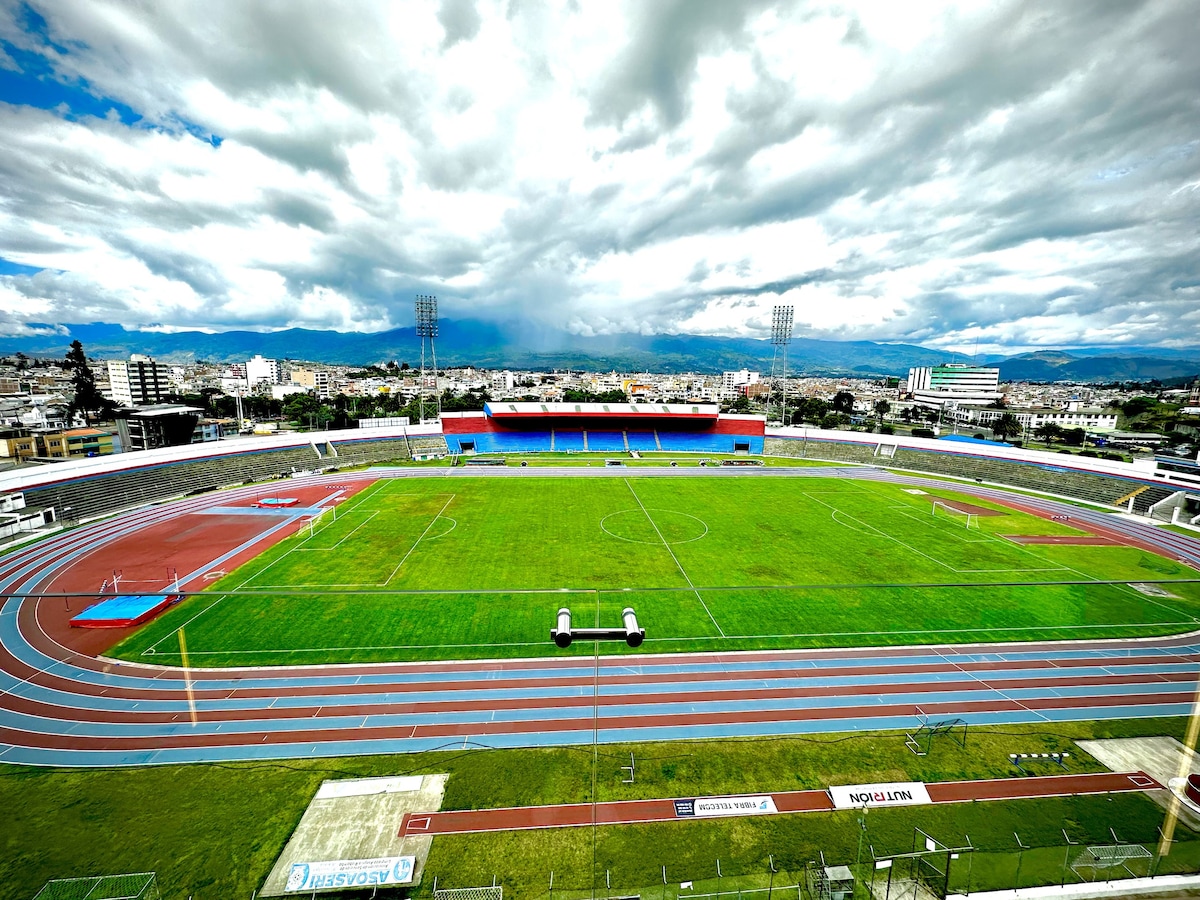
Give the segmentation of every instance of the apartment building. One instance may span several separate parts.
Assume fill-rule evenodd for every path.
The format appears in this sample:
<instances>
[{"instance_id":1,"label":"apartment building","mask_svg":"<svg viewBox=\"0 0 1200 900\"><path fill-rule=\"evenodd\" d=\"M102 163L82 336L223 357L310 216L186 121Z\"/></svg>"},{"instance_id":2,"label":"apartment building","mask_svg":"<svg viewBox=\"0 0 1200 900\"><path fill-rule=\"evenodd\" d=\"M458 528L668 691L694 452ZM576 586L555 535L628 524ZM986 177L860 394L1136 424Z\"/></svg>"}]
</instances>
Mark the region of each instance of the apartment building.
<instances>
[{"instance_id":1,"label":"apartment building","mask_svg":"<svg viewBox=\"0 0 1200 900\"><path fill-rule=\"evenodd\" d=\"M110 395L113 401L122 406L144 406L160 403L170 391L168 378L169 370L148 356L133 354L128 361L118 360L107 362Z\"/></svg>"}]
</instances>

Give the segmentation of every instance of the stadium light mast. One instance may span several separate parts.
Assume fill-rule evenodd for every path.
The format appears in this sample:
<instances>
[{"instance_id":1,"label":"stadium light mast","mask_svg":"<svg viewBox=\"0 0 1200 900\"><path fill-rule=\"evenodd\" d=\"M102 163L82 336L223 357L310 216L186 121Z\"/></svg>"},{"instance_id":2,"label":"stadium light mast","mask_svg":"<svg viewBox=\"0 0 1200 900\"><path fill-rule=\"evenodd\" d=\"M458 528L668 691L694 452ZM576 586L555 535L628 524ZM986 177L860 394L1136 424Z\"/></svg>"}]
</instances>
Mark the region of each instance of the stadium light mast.
<instances>
[{"instance_id":1,"label":"stadium light mast","mask_svg":"<svg viewBox=\"0 0 1200 900\"><path fill-rule=\"evenodd\" d=\"M778 306L773 307L771 341L774 349L772 362L771 383L768 387L768 392L766 408L768 419L770 410L770 396L771 386L775 383L776 365L776 360L782 347L782 372L781 379L784 383L780 409L780 424L786 424L786 388L787 366L787 349L792 337L794 306Z\"/></svg>"},{"instance_id":2,"label":"stadium light mast","mask_svg":"<svg viewBox=\"0 0 1200 900\"><path fill-rule=\"evenodd\" d=\"M440 418L440 394L438 390L438 372L436 358L435 340L438 334L438 302L436 296L426 295L417 295L415 301L416 332L421 342L421 366L419 392L419 413L422 425L425 419L425 392L426 386L425 363L425 348L427 339L432 357L434 383L433 387L437 413Z\"/></svg>"}]
</instances>

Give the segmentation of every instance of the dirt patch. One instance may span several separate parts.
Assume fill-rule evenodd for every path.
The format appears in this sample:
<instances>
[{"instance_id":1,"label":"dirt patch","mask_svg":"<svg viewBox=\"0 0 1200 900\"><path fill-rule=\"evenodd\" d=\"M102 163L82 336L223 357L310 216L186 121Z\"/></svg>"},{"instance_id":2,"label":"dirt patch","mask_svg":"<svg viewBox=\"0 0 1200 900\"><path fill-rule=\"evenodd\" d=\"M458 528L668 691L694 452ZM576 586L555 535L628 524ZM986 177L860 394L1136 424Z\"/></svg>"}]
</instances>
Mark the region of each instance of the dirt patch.
<instances>
[{"instance_id":1,"label":"dirt patch","mask_svg":"<svg viewBox=\"0 0 1200 900\"><path fill-rule=\"evenodd\" d=\"M1005 511L975 505L955 500L949 500L930 495L931 503L944 506L962 513L976 515L982 517L991 517L1008 515Z\"/></svg>"}]
</instances>

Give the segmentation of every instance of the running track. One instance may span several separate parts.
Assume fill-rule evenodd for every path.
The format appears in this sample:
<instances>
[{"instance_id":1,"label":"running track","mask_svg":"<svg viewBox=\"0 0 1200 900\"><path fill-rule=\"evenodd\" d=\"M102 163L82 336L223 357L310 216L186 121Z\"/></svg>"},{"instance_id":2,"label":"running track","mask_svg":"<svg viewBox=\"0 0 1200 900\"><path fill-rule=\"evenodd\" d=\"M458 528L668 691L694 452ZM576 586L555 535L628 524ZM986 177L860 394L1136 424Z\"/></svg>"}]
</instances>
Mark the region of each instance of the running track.
<instances>
[{"instance_id":1,"label":"running track","mask_svg":"<svg viewBox=\"0 0 1200 900\"><path fill-rule=\"evenodd\" d=\"M199 722L192 724L180 670L101 659L63 646L40 620L38 605L62 601L30 599L84 556L121 536L136 535L186 513L222 507L255 494L252 487L140 510L64 533L0 559L0 762L38 765L106 766L412 752L472 746L518 747L578 744L611 742L780 735L914 727L917 705L934 718L960 717L977 726L1187 714L1200 676L1200 634L1150 639L809 651L647 655L602 659L597 674L589 658L209 670L192 671ZM639 469L636 476L781 477L841 476L953 489L1047 515L1065 514L1100 535L1154 549L1200 568L1200 541L1140 523L1043 499L922 477L897 476L875 469L830 467L794 469ZM387 477L630 476L629 469L402 470L336 476L340 482ZM179 577L184 589L197 589L205 572L224 563L220 557ZM295 529L309 512L300 510L265 523L264 529Z\"/></svg>"}]
</instances>

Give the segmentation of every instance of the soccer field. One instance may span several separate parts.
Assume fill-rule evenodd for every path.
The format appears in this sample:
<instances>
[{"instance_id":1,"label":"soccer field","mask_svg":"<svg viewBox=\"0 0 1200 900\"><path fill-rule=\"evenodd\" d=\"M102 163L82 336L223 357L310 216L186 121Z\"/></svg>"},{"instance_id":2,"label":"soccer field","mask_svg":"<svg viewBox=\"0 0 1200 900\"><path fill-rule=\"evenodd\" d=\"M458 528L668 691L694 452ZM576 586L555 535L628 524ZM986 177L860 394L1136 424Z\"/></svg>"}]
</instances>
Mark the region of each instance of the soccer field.
<instances>
[{"instance_id":1,"label":"soccer field","mask_svg":"<svg viewBox=\"0 0 1200 900\"><path fill-rule=\"evenodd\" d=\"M177 632L183 626L192 664L214 666L561 655L547 637L559 606L571 608L576 625L618 625L621 608L632 605L648 635L642 653L1152 635L1192 629L1200 619L1200 587L1189 567L1131 547L1021 544L1011 537L1083 535L1074 528L940 489L926 493L887 482L824 478L631 478L456 478L379 480L336 510L220 580L121 643L109 655L168 664L180 662ZM1152 597L1128 584L1175 580ZM969 518L937 501L962 502L981 509ZM590 654L592 644L575 645L567 653ZM603 652L633 652L608 644Z\"/></svg>"}]
</instances>

